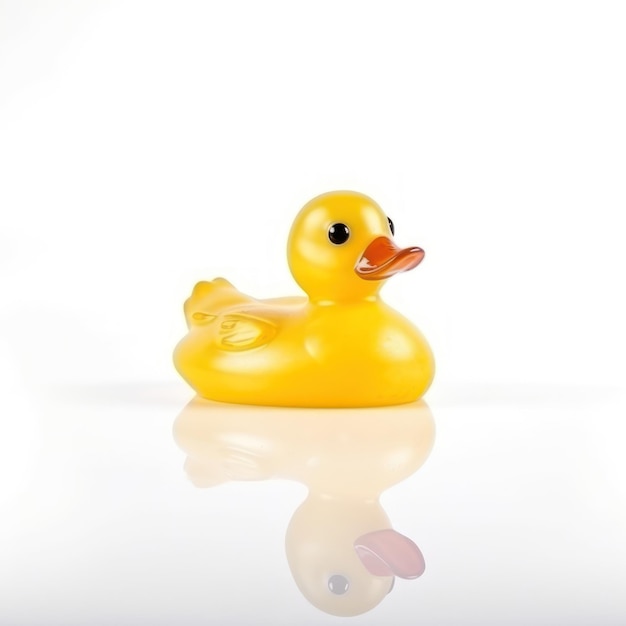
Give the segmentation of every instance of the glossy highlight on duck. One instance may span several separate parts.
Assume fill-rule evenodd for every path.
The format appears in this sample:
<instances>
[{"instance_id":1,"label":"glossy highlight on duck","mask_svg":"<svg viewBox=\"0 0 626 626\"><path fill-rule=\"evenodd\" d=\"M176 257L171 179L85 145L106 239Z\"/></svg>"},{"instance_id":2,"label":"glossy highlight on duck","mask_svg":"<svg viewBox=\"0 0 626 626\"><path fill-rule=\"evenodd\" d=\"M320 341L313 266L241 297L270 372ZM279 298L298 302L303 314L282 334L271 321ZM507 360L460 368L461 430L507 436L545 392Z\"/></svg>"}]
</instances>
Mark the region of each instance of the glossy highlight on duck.
<instances>
[{"instance_id":1,"label":"glossy highlight on duck","mask_svg":"<svg viewBox=\"0 0 626 626\"><path fill-rule=\"evenodd\" d=\"M259 300L244 294L223 278L198 283L183 307L189 331L175 349L173 362L184 379L204 398L231 403L303 407L351 407L384 406L411 402L422 396L433 380L434 360L426 340L412 323L382 301L379 292L385 281L395 274L413 269L424 259L424 251L417 246L401 248L394 243L394 223L371 198L353 191L337 191L318 196L305 205L295 218L288 238L287 253L291 274L307 296Z\"/></svg>"}]
</instances>

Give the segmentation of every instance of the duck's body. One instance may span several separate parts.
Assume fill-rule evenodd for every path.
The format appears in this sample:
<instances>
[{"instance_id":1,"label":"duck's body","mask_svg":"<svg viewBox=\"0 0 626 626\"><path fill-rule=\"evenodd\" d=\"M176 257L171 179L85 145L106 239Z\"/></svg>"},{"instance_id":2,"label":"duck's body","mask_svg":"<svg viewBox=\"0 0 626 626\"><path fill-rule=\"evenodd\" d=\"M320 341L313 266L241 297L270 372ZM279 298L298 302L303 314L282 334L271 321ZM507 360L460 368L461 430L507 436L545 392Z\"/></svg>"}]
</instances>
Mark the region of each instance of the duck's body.
<instances>
[{"instance_id":1,"label":"duck's body","mask_svg":"<svg viewBox=\"0 0 626 626\"><path fill-rule=\"evenodd\" d=\"M379 282L396 271L410 268L409 253L396 249L395 256L383 249L384 277L364 278L355 271L360 257L348 254L351 263L350 272L332 268L336 249L330 241L328 251L323 248L329 240L322 242L322 254L330 252L321 264L310 263L306 256L312 250L311 242L302 237L312 230L306 219L311 208L310 203L296 220L290 241L290 265L310 297L257 300L239 292L225 279L199 283L184 306L189 332L176 348L174 359L178 370L200 395L214 400L236 403L283 406L339 407L380 406L410 402L420 397L430 385L434 369L432 353L421 333L405 318L382 302L378 294ZM362 195L343 192L339 204L342 214L321 221L324 234L328 229L326 222L350 217L351 229L358 231L357 218L364 198L371 213L373 202ZM365 273L378 269L366 259ZM356 243L355 250L361 253L367 246ZM324 197L324 210L333 198ZM373 238L366 232L360 235L366 241ZM343 257L351 249L346 245L341 250Z\"/></svg>"},{"instance_id":2,"label":"duck's body","mask_svg":"<svg viewBox=\"0 0 626 626\"><path fill-rule=\"evenodd\" d=\"M421 396L428 386L432 375L432 354L420 332L406 319L379 300L342 305L316 305L303 298L288 298L272 300L257 300L250 298L219 281L214 287L215 306L210 293L201 296L203 306L194 306L195 296L187 303L190 331L176 349L175 361L179 370L195 390L202 396L224 402L281 406L316 406L321 407L378 406L410 402ZM223 306L230 295L237 303Z\"/></svg>"}]
</instances>

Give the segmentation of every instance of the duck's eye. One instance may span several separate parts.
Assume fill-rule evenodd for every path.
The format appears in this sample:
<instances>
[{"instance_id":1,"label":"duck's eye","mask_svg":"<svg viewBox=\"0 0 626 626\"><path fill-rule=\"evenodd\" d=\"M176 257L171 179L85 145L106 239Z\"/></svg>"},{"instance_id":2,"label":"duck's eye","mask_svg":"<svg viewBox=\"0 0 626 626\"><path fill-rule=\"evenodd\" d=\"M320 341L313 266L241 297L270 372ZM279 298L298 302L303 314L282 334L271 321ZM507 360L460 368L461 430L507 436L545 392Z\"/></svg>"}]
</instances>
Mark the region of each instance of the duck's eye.
<instances>
[{"instance_id":1,"label":"duck's eye","mask_svg":"<svg viewBox=\"0 0 626 626\"><path fill-rule=\"evenodd\" d=\"M336 245L340 245L346 242L350 236L350 232L348 228L345 224L341 223L336 223L329 227L328 234L329 240Z\"/></svg>"},{"instance_id":2,"label":"duck's eye","mask_svg":"<svg viewBox=\"0 0 626 626\"><path fill-rule=\"evenodd\" d=\"M395 229L393 221L388 217L388 221L389 225L392 235L395 235Z\"/></svg>"}]
</instances>

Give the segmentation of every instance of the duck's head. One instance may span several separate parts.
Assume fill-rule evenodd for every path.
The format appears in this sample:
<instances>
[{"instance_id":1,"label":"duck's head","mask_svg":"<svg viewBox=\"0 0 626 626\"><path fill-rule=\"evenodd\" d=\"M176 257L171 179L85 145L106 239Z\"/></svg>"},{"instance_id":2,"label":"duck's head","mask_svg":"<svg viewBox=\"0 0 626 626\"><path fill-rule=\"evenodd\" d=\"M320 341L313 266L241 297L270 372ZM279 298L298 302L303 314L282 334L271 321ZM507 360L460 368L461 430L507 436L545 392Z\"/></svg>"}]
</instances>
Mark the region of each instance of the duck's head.
<instances>
[{"instance_id":1,"label":"duck's head","mask_svg":"<svg viewBox=\"0 0 626 626\"><path fill-rule=\"evenodd\" d=\"M360 193L349 191L338 191L320 195L306 204L295 218L288 241L288 260L293 277L314 302L352 301L375 296L386 279L395 274L416 267L425 255L420 247L399 248L393 241L394 229L393 222L372 199Z\"/></svg>"}]
</instances>

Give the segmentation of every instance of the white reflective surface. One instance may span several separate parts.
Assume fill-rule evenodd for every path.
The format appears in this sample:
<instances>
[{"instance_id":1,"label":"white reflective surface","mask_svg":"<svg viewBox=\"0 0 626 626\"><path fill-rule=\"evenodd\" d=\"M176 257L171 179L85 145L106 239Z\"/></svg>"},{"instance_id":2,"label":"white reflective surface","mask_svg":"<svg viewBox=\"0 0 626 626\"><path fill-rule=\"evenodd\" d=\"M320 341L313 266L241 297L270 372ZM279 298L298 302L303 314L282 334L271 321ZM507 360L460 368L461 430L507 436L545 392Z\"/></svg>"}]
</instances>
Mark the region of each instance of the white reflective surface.
<instances>
[{"instance_id":1,"label":"white reflective surface","mask_svg":"<svg viewBox=\"0 0 626 626\"><path fill-rule=\"evenodd\" d=\"M25 405L18 389L2 397L2 462L0 615L6 624L243 624L336 623L326 611L362 613L353 623L518 624L622 624L626 616L623 584L626 574L626 463L622 454L624 398L610 389L539 387L485 387L434 394L429 406L326 413L185 402L186 391L176 386L96 386L50 388ZM390 576L371 576L356 556L350 542L366 532L388 527L415 542L425 557L426 571L414 581L397 578L389 595ZM330 593L322 584L329 573L345 575L353 585L344 596Z\"/></svg>"}]
</instances>

